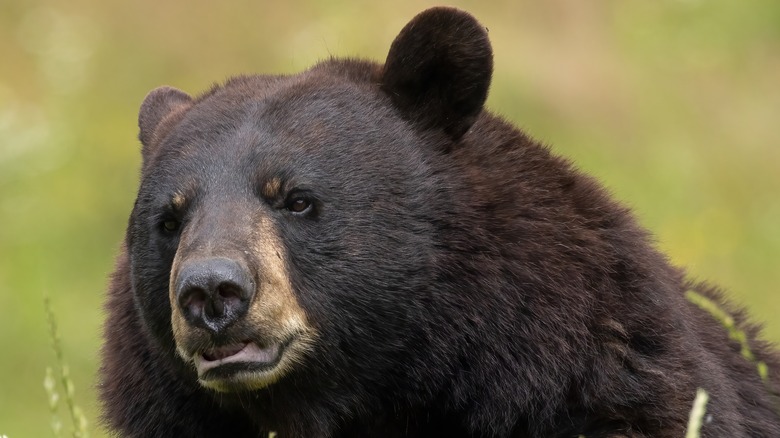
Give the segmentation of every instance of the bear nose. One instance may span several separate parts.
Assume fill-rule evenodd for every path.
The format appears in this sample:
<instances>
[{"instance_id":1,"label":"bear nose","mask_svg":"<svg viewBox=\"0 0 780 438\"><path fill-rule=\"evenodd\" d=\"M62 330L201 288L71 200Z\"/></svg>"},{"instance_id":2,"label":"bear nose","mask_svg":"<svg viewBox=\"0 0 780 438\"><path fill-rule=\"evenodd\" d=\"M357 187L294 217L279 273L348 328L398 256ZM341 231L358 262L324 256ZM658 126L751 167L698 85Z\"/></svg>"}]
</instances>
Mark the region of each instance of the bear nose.
<instances>
[{"instance_id":1,"label":"bear nose","mask_svg":"<svg viewBox=\"0 0 780 438\"><path fill-rule=\"evenodd\" d=\"M224 258L215 258L188 263L180 269L176 284L176 296L177 304L186 321L191 325L209 330L214 333L218 333L226 328L246 314L254 292L254 285L246 270L238 262Z\"/></svg>"}]
</instances>

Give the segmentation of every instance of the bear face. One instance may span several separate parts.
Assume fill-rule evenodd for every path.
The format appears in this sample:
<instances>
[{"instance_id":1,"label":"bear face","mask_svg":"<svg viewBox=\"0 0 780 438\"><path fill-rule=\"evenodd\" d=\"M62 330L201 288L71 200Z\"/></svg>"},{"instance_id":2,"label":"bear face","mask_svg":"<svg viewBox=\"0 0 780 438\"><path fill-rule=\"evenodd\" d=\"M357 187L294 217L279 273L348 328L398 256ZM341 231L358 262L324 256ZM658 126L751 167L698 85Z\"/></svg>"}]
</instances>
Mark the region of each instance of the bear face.
<instances>
[{"instance_id":1,"label":"bear face","mask_svg":"<svg viewBox=\"0 0 780 438\"><path fill-rule=\"evenodd\" d=\"M492 72L492 54L485 29L468 14L450 8L433 8L415 17L395 39L384 64L331 58L298 75L236 77L196 98L170 87L156 88L143 101L139 116L143 163L140 187L109 296L101 390L109 425L129 436L259 436L273 430L281 436L682 436L696 387L708 389L715 420L703 429L712 436L779 435L780 421L774 407L775 380L763 382L717 322L683 299L690 288L720 303L719 294L707 286L691 284L657 252L629 214L596 183L509 124L483 110ZM756 358L774 369L779 361L748 329Z\"/></svg>"},{"instance_id":2,"label":"bear face","mask_svg":"<svg viewBox=\"0 0 780 438\"><path fill-rule=\"evenodd\" d=\"M468 14L442 9L412 23L392 47L384 71L368 63L324 63L301 75L289 77L238 77L194 100L183 92L164 86L146 97L139 116L140 138L144 146L144 170L128 238L133 289L147 326L162 345L175 350L184 361L193 364L203 387L226 392L260 389L274 382L310 354L329 362L323 374L348 369L352 379L368 368L368 381L381 375L382 385L400 357L409 362L429 360L415 355L414 345L429 343L419 331L436 273L436 221L451 208L453 182L442 179L444 165L436 154L463 134L474 121L486 97L493 64L485 32ZM428 38L456 41L444 56L428 47ZM370 364L355 367L357 355L372 359ZM454 75L450 71L461 66L472 70ZM481 46L467 48L460 40Z\"/></svg>"},{"instance_id":3,"label":"bear face","mask_svg":"<svg viewBox=\"0 0 780 438\"><path fill-rule=\"evenodd\" d=\"M181 357L197 365L201 383L213 389L250 389L265 386L308 351L321 331L330 337L360 344L349 332L357 327L373 339L371 356L400 353L423 309L418 296L432 280L433 224L437 210L445 208L447 193L441 191L441 181L427 164L432 154L419 148L419 135L394 113L388 98L378 99L379 91L336 77L324 66L302 77L285 80L260 77L235 80L184 110L159 144L150 144L137 204L132 216L129 241L133 283L141 310L156 336L170 346L172 340ZM274 349L272 364L259 359L253 372L251 361L243 362L249 370L208 379L215 363L203 359L248 341L251 349ZM354 320L333 320L333 315L348 315ZM221 261L234 267L210 266ZM230 301L247 301L243 310L241 305ZM333 337L331 331L348 332Z\"/></svg>"}]
</instances>

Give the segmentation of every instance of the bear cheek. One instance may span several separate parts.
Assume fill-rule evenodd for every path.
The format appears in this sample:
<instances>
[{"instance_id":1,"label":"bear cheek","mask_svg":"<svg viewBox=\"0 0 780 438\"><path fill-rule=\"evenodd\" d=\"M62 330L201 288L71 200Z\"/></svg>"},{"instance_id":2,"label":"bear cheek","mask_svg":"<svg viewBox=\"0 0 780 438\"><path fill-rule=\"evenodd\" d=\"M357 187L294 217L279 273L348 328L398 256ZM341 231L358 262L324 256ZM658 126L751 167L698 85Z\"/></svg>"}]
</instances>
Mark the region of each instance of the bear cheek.
<instances>
[{"instance_id":1,"label":"bear cheek","mask_svg":"<svg viewBox=\"0 0 780 438\"><path fill-rule=\"evenodd\" d=\"M288 259L285 248L277 234L270 220L261 217L258 228L260 231L253 236L253 242L251 254L258 267L258 289L247 316L248 325L259 329L274 339L284 339L294 335L302 341L307 348L316 336L316 332L309 323L307 316L300 304L293 289L287 264Z\"/></svg>"},{"instance_id":2,"label":"bear cheek","mask_svg":"<svg viewBox=\"0 0 780 438\"><path fill-rule=\"evenodd\" d=\"M190 360L190 354L183 348L190 329L177 303L176 297L175 286L183 257L182 258L183 251L177 249L172 264L169 279L169 300L171 311L171 326L178 354L186 360ZM186 229L181 237L183 242L186 238ZM179 248L183 247L180 244Z\"/></svg>"}]
</instances>

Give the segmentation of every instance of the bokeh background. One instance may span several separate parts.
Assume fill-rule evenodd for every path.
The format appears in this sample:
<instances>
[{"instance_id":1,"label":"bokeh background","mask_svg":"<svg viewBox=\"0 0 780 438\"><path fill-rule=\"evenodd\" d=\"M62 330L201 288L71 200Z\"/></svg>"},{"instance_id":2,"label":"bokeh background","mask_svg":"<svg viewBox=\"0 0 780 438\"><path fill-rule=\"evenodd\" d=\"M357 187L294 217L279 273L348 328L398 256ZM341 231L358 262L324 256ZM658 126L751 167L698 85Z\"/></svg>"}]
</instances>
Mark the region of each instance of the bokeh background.
<instances>
[{"instance_id":1,"label":"bokeh background","mask_svg":"<svg viewBox=\"0 0 780 438\"><path fill-rule=\"evenodd\" d=\"M12 438L49 436L50 413L42 383L45 368L56 363L48 338L42 297L48 293L58 317L65 355L74 379L76 400L85 410L93 437L106 434L95 426L97 415L94 386L99 354L103 294L134 197L140 165L135 114L146 92L165 83L195 94L233 74L296 72L327 56L358 56L382 60L394 36L412 16L433 3L425 1L210 1L0 0L0 352L0 433ZM472 12L488 27L495 51L495 75L488 106L598 177L622 200L632 207L674 262L688 267L691 277L706 278L726 288L766 326L766 338L779 342L780 226L780 2L773 0L641 0L456 1L456 5Z\"/></svg>"}]
</instances>

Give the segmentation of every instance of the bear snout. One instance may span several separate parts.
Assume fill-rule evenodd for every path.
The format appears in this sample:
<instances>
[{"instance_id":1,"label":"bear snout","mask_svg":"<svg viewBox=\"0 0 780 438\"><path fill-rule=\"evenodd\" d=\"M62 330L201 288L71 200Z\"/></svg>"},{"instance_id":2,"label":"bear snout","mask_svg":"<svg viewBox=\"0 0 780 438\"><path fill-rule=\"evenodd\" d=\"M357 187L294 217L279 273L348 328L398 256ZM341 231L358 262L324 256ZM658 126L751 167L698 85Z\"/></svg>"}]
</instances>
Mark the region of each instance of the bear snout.
<instances>
[{"instance_id":1,"label":"bear snout","mask_svg":"<svg viewBox=\"0 0 780 438\"><path fill-rule=\"evenodd\" d=\"M246 315L255 294L255 286L247 269L236 261L222 257L191 261L182 266L175 283L174 300L186 322L191 326L204 329L216 335L223 331Z\"/></svg>"}]
</instances>

